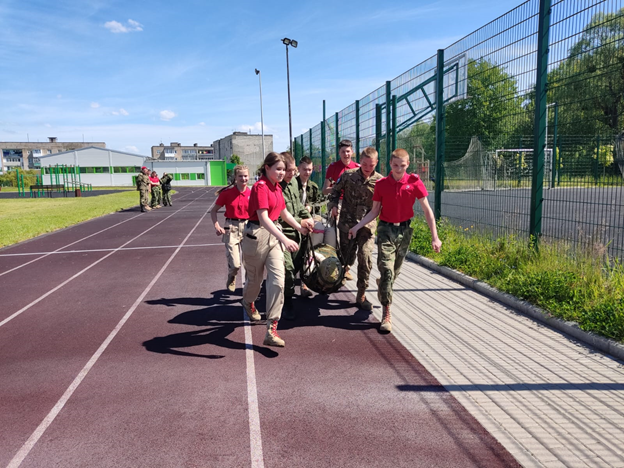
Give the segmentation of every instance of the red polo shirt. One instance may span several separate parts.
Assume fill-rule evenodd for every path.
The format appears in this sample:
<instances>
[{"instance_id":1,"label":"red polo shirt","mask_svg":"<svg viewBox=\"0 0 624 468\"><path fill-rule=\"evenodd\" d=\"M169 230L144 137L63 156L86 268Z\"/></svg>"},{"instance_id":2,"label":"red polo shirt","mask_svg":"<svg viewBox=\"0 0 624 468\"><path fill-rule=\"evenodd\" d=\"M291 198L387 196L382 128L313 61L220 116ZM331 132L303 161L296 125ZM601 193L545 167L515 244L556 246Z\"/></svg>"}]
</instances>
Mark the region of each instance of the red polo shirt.
<instances>
[{"instance_id":1,"label":"red polo shirt","mask_svg":"<svg viewBox=\"0 0 624 468\"><path fill-rule=\"evenodd\" d=\"M222 191L219 195L215 203L218 206L226 206L225 218L243 219L245 220L249 218L248 209L251 191L247 186L243 192L240 192L236 185Z\"/></svg>"},{"instance_id":2,"label":"red polo shirt","mask_svg":"<svg viewBox=\"0 0 624 468\"><path fill-rule=\"evenodd\" d=\"M271 221L276 221L279 217L282 210L286 208L285 202L280 184L273 185L266 176L262 176L252 187L248 210L249 214L249 220L259 221L257 210L264 209L268 210L268 214Z\"/></svg>"},{"instance_id":3,"label":"red polo shirt","mask_svg":"<svg viewBox=\"0 0 624 468\"><path fill-rule=\"evenodd\" d=\"M348 169L352 169L360 167L361 165L351 159L349 166L345 166L340 158L339 160L329 165L326 172L326 179L332 179L334 183L338 180L343 172Z\"/></svg>"},{"instance_id":4,"label":"red polo shirt","mask_svg":"<svg viewBox=\"0 0 624 468\"><path fill-rule=\"evenodd\" d=\"M409 220L414 216L413 206L416 200L426 197L428 193L424 185L418 175L405 173L401 180L396 181L391 174L381 179L376 183L373 197L373 201L381 202L382 206L380 216L380 220L392 223L397 223Z\"/></svg>"}]
</instances>

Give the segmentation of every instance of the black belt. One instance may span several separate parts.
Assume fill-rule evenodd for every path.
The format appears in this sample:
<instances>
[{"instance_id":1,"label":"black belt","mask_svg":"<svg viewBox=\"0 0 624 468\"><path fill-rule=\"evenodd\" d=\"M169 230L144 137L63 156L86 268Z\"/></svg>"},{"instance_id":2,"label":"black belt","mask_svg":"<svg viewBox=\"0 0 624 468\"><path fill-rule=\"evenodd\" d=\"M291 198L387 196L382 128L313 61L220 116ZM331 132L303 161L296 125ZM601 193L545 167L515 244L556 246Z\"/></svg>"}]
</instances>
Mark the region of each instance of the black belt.
<instances>
[{"instance_id":1,"label":"black belt","mask_svg":"<svg viewBox=\"0 0 624 468\"><path fill-rule=\"evenodd\" d=\"M230 218L224 218L228 221L244 222L248 220L246 219Z\"/></svg>"},{"instance_id":2,"label":"black belt","mask_svg":"<svg viewBox=\"0 0 624 468\"><path fill-rule=\"evenodd\" d=\"M381 225L395 226L406 227L411 225L411 223L412 219L410 219L405 221L397 223L391 223L386 221L380 220L379 223Z\"/></svg>"},{"instance_id":3,"label":"black belt","mask_svg":"<svg viewBox=\"0 0 624 468\"><path fill-rule=\"evenodd\" d=\"M248 223L260 226L261 225L259 220L248 220ZM274 221L270 221L274 224L277 224L278 222L278 220Z\"/></svg>"}]
</instances>

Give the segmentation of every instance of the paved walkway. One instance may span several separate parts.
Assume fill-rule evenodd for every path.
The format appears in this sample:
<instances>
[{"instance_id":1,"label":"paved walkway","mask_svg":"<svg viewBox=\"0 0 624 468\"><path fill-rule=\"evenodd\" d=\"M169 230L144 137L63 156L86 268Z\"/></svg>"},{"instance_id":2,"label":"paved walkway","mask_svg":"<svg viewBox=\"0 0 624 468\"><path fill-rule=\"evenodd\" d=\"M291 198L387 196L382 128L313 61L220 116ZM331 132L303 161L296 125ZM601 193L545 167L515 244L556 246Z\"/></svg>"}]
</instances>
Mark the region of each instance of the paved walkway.
<instances>
[{"instance_id":1,"label":"paved walkway","mask_svg":"<svg viewBox=\"0 0 624 468\"><path fill-rule=\"evenodd\" d=\"M524 467L624 467L624 363L601 353L415 263L406 261L395 287L393 314L393 332L398 339ZM375 305L374 314L380 319L381 311L373 286L378 273L375 267L368 297ZM400 390L422 392L427 388L405 386ZM356 290L355 282L349 282L347 288Z\"/></svg>"}]
</instances>

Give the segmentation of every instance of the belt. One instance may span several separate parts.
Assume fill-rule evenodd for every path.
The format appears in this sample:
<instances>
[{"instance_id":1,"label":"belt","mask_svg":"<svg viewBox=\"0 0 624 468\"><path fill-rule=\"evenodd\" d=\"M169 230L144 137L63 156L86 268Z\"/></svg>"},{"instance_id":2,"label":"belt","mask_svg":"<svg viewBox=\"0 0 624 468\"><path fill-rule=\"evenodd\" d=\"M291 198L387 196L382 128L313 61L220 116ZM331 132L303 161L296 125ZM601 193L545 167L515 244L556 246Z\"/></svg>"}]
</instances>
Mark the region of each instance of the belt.
<instances>
[{"instance_id":1,"label":"belt","mask_svg":"<svg viewBox=\"0 0 624 468\"><path fill-rule=\"evenodd\" d=\"M397 223L391 223L386 221L380 220L379 223L381 225L397 226L404 227L410 226L412 219L410 219L405 221Z\"/></svg>"},{"instance_id":2,"label":"belt","mask_svg":"<svg viewBox=\"0 0 624 468\"><path fill-rule=\"evenodd\" d=\"M228 221L245 222L248 220L246 219L230 218L224 218Z\"/></svg>"},{"instance_id":3,"label":"belt","mask_svg":"<svg viewBox=\"0 0 624 468\"><path fill-rule=\"evenodd\" d=\"M248 223L260 226L261 225L259 221L260 220L248 220ZM271 221L272 223L277 225L278 221L279 220L274 220L276 221Z\"/></svg>"}]
</instances>

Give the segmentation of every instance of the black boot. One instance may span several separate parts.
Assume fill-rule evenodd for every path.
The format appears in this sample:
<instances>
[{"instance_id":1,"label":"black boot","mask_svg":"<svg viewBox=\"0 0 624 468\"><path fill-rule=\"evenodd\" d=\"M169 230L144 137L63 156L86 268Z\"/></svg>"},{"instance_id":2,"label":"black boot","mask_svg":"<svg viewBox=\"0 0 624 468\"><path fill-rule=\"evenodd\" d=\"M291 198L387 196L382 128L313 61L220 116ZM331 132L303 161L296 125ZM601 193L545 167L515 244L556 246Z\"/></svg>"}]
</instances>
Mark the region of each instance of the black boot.
<instances>
[{"instance_id":1,"label":"black boot","mask_svg":"<svg viewBox=\"0 0 624 468\"><path fill-rule=\"evenodd\" d=\"M285 297L284 304L282 311L282 317L286 320L295 320L296 318L295 312L294 309L292 302L292 297Z\"/></svg>"}]
</instances>

